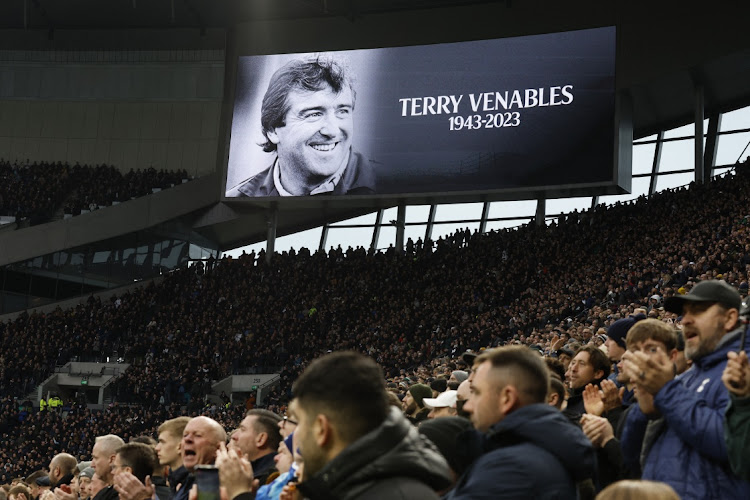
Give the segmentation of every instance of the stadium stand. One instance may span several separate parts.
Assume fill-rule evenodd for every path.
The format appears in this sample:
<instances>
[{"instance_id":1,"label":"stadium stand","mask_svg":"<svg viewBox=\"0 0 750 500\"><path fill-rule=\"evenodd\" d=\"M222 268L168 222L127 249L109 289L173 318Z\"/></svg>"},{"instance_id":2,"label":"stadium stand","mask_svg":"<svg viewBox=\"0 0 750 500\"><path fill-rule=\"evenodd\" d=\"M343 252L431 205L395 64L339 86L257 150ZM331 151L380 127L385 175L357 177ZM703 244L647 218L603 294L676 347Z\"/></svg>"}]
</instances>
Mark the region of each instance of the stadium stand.
<instances>
[{"instance_id":1,"label":"stadium stand","mask_svg":"<svg viewBox=\"0 0 750 500\"><path fill-rule=\"evenodd\" d=\"M750 221L742 203L750 186L750 172L741 164L736 171L705 184L668 190L651 197L575 213L547 227L528 226L484 234L462 231L433 243L415 241L404 254L338 248L329 252L287 251L267 265L261 254L197 265L171 273L163 281L104 301L94 297L72 309L43 314L25 314L0 326L1 349L0 392L6 395L2 406L1 442L19 444L2 456L0 480L30 473L43 466L51 454L65 450L84 457L95 436L114 429L122 436L152 433L159 422L183 413L196 414L207 411L231 426L242 414L244 403L224 409L206 401L211 381L235 373L281 371L281 385L265 398L264 406L282 412L289 400L291 384L309 361L329 351L351 349L368 354L380 364L390 382L425 380L467 351L511 343L529 344L549 355L560 331L583 343L586 330L597 330L643 306L651 317L674 318L662 309L663 300L703 279L722 278L746 295L750 268ZM35 404L22 398L58 366L75 357L94 360L116 352L132 365L114 385L115 401L102 413L73 404L66 415L36 411ZM38 332L45 332L45 342L39 342Z\"/></svg>"},{"instance_id":2,"label":"stadium stand","mask_svg":"<svg viewBox=\"0 0 750 500\"><path fill-rule=\"evenodd\" d=\"M672 2L649 4L646 17L631 3L378 0L306 2L151 2L9 2L0 6L0 150L17 161L0 160L0 311L12 319L0 320L0 498L32 500L189 500L200 465L216 464L225 500L397 498L569 498L601 500L631 493L639 498L750 499L750 372L739 320L750 288L750 163L717 143L746 141L750 128L738 129L731 112L750 105L746 7L693 10ZM541 133L529 118L549 107L583 61L565 52L549 61L563 71L544 102L544 73L503 90L470 83L485 68L516 78L516 61L542 60L532 50L507 50L510 64L473 52L464 71L436 57L437 78L419 68L431 57L374 57L358 81L357 142L386 145L381 132L388 130L409 158L403 169L384 155L372 168L392 172L395 185L413 168L414 189L348 197L228 199L231 167L268 166L277 190L283 161L230 160L230 153L258 143L237 125L257 90L253 75L274 71L254 56L343 49L354 62L375 48L404 49L521 38L557 48L558 31L603 28L615 44L588 47L612 62L613 72L585 72L614 92L598 122L564 121L576 141L571 154L561 152L565 137ZM427 177L448 178L429 165L462 153L419 126L432 157L420 152L401 125L382 127L386 101L400 102L411 123L440 123L472 150L460 169L485 174L500 165L522 180L540 163L554 162L537 177L550 185L444 189ZM476 121L457 115L460 97L475 110L499 105L503 91L525 97L522 122L488 121L514 143L509 151L475 152ZM320 248L273 253L278 238L320 226ZM363 234L373 230L369 249L330 247L329 229ZM416 106L455 97L454 116L416 118ZM342 174L366 148L355 142L340 169L318 188L339 187ZM477 225L434 240L404 237L458 223ZM607 153L592 163L607 179L581 169L583 180L570 182L572 172L597 148ZM405 98L368 101L365 97L378 78ZM459 204L481 204L481 219L450 220ZM533 162L514 150L528 134L540 139ZM264 240L269 250L222 258L219 253ZM342 154L341 142L299 141L300 145ZM237 391L232 375L272 379ZM536 204L536 214L506 211L517 199ZM445 87L449 74L467 82L466 94ZM407 84L424 81L437 86L407 97ZM695 163L669 155L689 143ZM647 192L633 201L599 204L600 197L624 197ZM354 107L354 86L351 103L334 108L348 122ZM659 346L628 338L623 323L636 332ZM577 92L575 100L589 110L600 107ZM580 209L559 216L560 199ZM253 479L269 480L256 494ZM195 182L148 197L192 178ZM511 222L520 227L484 231Z\"/></svg>"},{"instance_id":3,"label":"stadium stand","mask_svg":"<svg viewBox=\"0 0 750 500\"><path fill-rule=\"evenodd\" d=\"M95 166L61 163L23 163L0 160L0 216L14 217L18 220L27 219L33 225L50 221L59 210L65 216L78 215L138 197L145 196L157 190L166 189L190 179L186 171L168 171L151 168L136 171L131 170L124 175L113 166L100 165Z\"/></svg>"}]
</instances>

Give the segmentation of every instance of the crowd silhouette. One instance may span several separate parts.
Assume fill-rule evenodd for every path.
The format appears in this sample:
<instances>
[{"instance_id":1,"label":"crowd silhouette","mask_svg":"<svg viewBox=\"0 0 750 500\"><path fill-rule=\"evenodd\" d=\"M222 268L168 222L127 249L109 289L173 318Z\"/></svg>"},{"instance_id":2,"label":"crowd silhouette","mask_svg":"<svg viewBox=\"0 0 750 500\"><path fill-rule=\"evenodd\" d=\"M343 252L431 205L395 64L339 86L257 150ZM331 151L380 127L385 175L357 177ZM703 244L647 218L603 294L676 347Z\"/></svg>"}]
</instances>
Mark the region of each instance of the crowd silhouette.
<instances>
[{"instance_id":1,"label":"crowd silhouette","mask_svg":"<svg viewBox=\"0 0 750 500\"><path fill-rule=\"evenodd\" d=\"M71 216L79 215L84 211L92 211L120 202L151 194L155 188L166 189L189 179L186 170L170 171L151 169L131 170L124 174L114 167L105 165L92 166L57 162L45 162L23 163L0 160L0 216L8 216L28 220L31 225L47 222L62 208L63 213Z\"/></svg>"}]
</instances>

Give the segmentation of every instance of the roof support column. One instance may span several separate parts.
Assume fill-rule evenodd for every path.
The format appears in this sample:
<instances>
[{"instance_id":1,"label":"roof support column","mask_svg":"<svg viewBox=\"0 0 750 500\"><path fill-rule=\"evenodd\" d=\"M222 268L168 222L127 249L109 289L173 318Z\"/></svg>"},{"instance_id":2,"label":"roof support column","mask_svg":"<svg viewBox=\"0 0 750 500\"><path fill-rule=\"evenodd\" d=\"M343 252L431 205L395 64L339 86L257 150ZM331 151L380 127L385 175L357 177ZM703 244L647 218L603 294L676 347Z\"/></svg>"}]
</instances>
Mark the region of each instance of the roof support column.
<instances>
[{"instance_id":1,"label":"roof support column","mask_svg":"<svg viewBox=\"0 0 750 500\"><path fill-rule=\"evenodd\" d=\"M484 234L486 231L487 222L490 206L490 201L484 201L481 219L480 223L479 232L480 234Z\"/></svg>"},{"instance_id":2,"label":"roof support column","mask_svg":"<svg viewBox=\"0 0 750 500\"><path fill-rule=\"evenodd\" d=\"M373 234L370 248L374 253L377 249L377 247L384 213L384 209L379 209L377 213L375 224L373 228Z\"/></svg>"},{"instance_id":3,"label":"roof support column","mask_svg":"<svg viewBox=\"0 0 750 500\"><path fill-rule=\"evenodd\" d=\"M319 250L321 251L325 251L327 241L327 237L329 232L330 225L326 223L323 227L322 229L321 236L319 244Z\"/></svg>"},{"instance_id":4,"label":"roof support column","mask_svg":"<svg viewBox=\"0 0 750 500\"><path fill-rule=\"evenodd\" d=\"M266 222L267 224L267 230L266 253L265 257L266 263L270 263L273 254L275 250L275 243L278 221L278 207L276 202L273 202L268 210Z\"/></svg>"},{"instance_id":5,"label":"roof support column","mask_svg":"<svg viewBox=\"0 0 750 500\"><path fill-rule=\"evenodd\" d=\"M709 179L705 176L704 163L703 143L704 129L704 110L705 104L704 89L701 84L696 83L695 88L695 164L694 166L696 183L703 184Z\"/></svg>"},{"instance_id":6,"label":"roof support column","mask_svg":"<svg viewBox=\"0 0 750 500\"><path fill-rule=\"evenodd\" d=\"M436 204L431 204L425 234L425 246L430 242L430 249L431 247L432 235L434 224L435 217L436 213Z\"/></svg>"},{"instance_id":7,"label":"roof support column","mask_svg":"<svg viewBox=\"0 0 750 500\"><path fill-rule=\"evenodd\" d=\"M660 168L660 163L664 133L664 132L660 130L657 135L655 146L652 168L648 193L649 197L654 194L656 190L657 178Z\"/></svg>"},{"instance_id":8,"label":"roof support column","mask_svg":"<svg viewBox=\"0 0 750 500\"><path fill-rule=\"evenodd\" d=\"M719 132L721 125L722 113L714 113L709 116L708 130L707 133L704 156L704 170L706 179L710 179L713 172L713 169L716 165L716 158L718 147L719 137Z\"/></svg>"},{"instance_id":9,"label":"roof support column","mask_svg":"<svg viewBox=\"0 0 750 500\"><path fill-rule=\"evenodd\" d=\"M396 226L396 235L395 248L399 253L403 253L404 249L405 216L406 212L406 207L403 201L398 204Z\"/></svg>"},{"instance_id":10,"label":"roof support column","mask_svg":"<svg viewBox=\"0 0 750 500\"><path fill-rule=\"evenodd\" d=\"M545 225L546 205L546 198L539 198L537 201L537 205L535 219L535 223L537 227L541 227Z\"/></svg>"}]
</instances>

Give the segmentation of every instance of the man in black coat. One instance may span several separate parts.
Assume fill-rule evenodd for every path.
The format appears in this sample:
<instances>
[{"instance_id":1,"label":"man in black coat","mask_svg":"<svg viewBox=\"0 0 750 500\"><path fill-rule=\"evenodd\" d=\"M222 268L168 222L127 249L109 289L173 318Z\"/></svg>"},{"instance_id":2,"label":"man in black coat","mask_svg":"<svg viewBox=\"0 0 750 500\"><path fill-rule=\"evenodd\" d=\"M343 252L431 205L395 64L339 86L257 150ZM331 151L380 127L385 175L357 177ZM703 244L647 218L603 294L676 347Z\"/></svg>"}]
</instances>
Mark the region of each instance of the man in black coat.
<instances>
[{"instance_id":1,"label":"man in black coat","mask_svg":"<svg viewBox=\"0 0 750 500\"><path fill-rule=\"evenodd\" d=\"M65 453L61 453L54 456L49 465L49 473L50 485L53 490L58 487L64 485L70 485L77 465L77 460L72 455Z\"/></svg>"},{"instance_id":2,"label":"man in black coat","mask_svg":"<svg viewBox=\"0 0 750 500\"><path fill-rule=\"evenodd\" d=\"M303 478L297 487L307 500L387 500L439 499L436 492L450 486L450 473L446 461L429 440L418 433L416 428L408 422L399 409L388 405L382 369L371 359L355 352L336 352L320 358L311 363L293 386L298 424L295 434L304 462ZM239 467L236 451L222 452L217 457L221 480L231 500L252 499L252 471L247 465Z\"/></svg>"}]
</instances>

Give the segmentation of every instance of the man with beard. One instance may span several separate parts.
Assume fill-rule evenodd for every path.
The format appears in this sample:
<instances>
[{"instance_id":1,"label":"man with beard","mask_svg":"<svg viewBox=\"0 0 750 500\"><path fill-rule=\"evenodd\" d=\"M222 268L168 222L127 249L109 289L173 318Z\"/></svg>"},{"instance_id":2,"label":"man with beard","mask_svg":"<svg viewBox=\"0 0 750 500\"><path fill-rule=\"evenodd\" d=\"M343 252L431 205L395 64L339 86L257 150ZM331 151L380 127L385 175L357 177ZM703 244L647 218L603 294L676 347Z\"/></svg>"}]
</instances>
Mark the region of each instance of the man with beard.
<instances>
[{"instance_id":1,"label":"man with beard","mask_svg":"<svg viewBox=\"0 0 750 500\"><path fill-rule=\"evenodd\" d=\"M390 407L386 394L383 372L377 364L369 358L354 352L336 352L319 358L311 363L293 385L298 425L294 435L304 460L302 479L297 488L308 500L379 500L438 499L437 491L450 486L450 473L446 461L428 440L407 421L399 409ZM227 453L222 450L217 461L223 486L227 489L228 499L254 498L252 470L246 460L242 466L234 450Z\"/></svg>"},{"instance_id":2,"label":"man with beard","mask_svg":"<svg viewBox=\"0 0 750 500\"><path fill-rule=\"evenodd\" d=\"M52 489L56 488L62 485L69 485L73 479L75 469L77 465L77 461L72 455L65 453L61 453L54 456L49 465L49 474L48 474Z\"/></svg>"},{"instance_id":3,"label":"man with beard","mask_svg":"<svg viewBox=\"0 0 750 500\"><path fill-rule=\"evenodd\" d=\"M416 425L427 419L431 409L426 408L424 404L424 398L432 398L432 390L429 386L422 384L413 384L407 391L402 402L402 406L407 419L411 422Z\"/></svg>"},{"instance_id":4,"label":"man with beard","mask_svg":"<svg viewBox=\"0 0 750 500\"><path fill-rule=\"evenodd\" d=\"M684 499L750 499L750 484L741 480L730 471L727 448L723 438L723 417L729 398L720 378L727 363L727 352L738 350L742 327L738 320L741 301L739 293L724 281L709 280L698 283L688 294L671 297L665 302L665 310L683 315L682 324L685 341L685 356L694 362L692 368L677 378L674 361L664 352L626 352L623 356L622 369L626 376L635 383L638 397L644 392L653 396L653 409L643 410L642 406L634 406L628 414L623 433L623 447L642 442L647 420L663 417L663 428L647 453L643 466L642 478L668 483Z\"/></svg>"}]
</instances>

